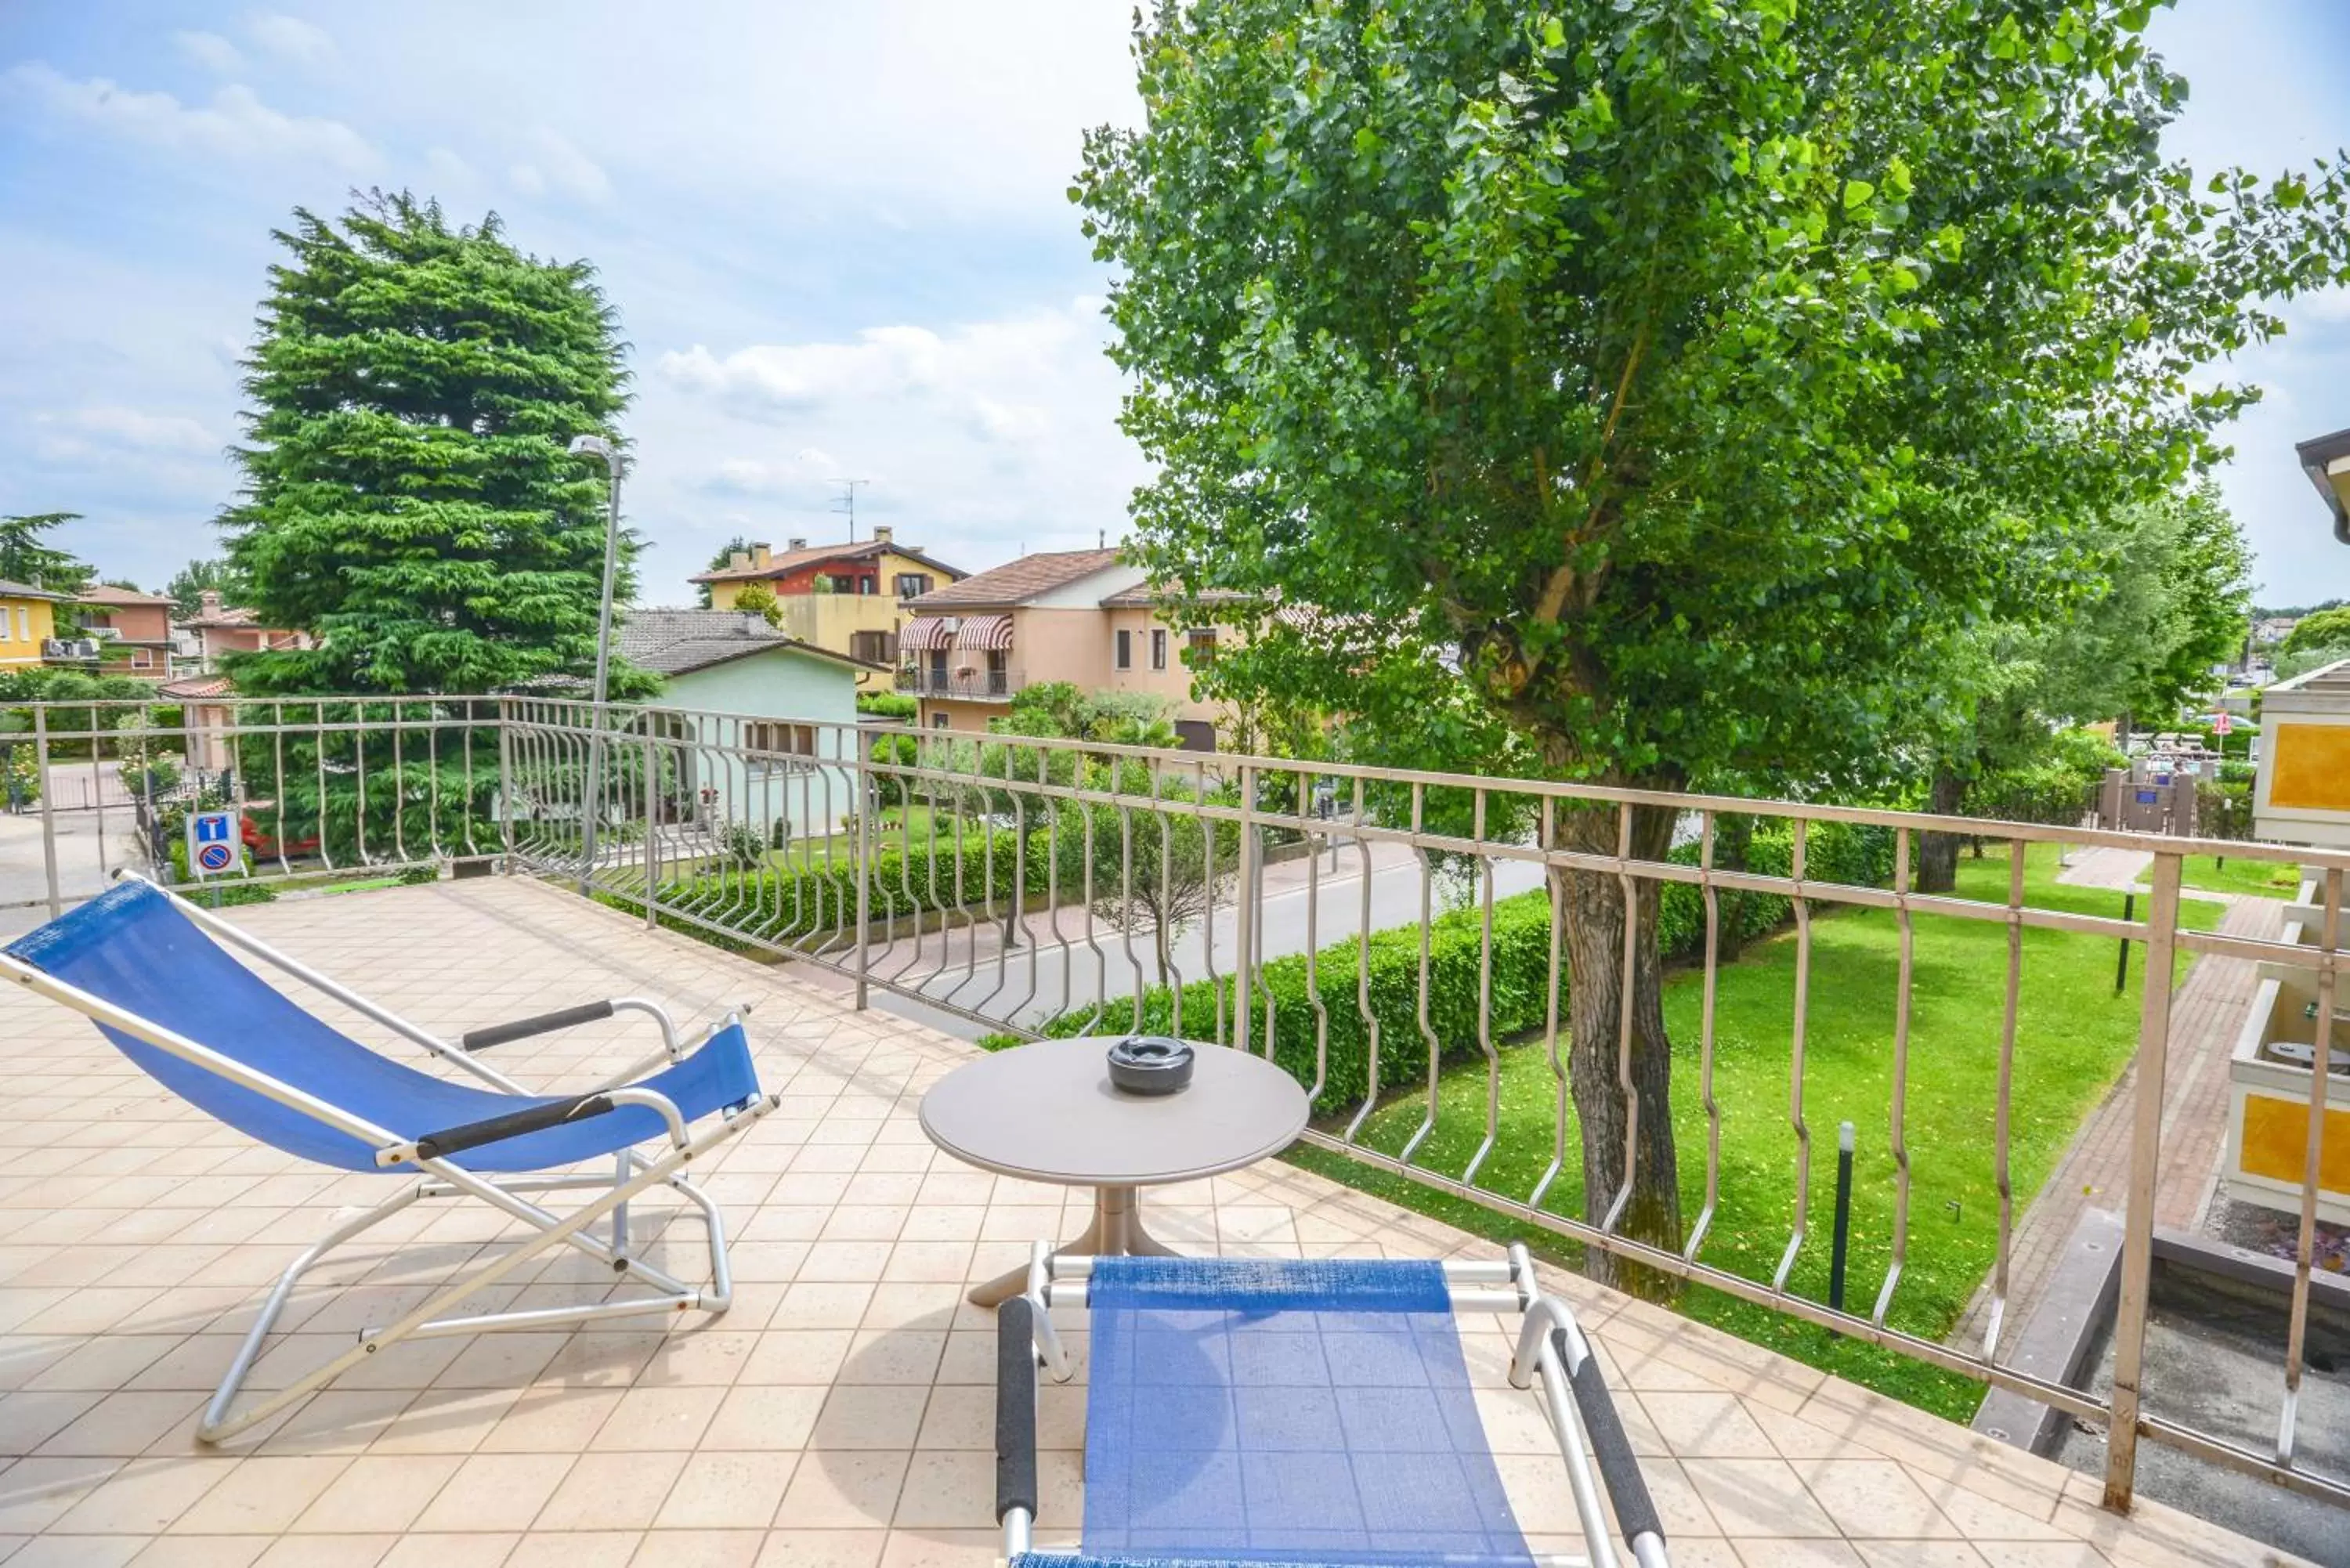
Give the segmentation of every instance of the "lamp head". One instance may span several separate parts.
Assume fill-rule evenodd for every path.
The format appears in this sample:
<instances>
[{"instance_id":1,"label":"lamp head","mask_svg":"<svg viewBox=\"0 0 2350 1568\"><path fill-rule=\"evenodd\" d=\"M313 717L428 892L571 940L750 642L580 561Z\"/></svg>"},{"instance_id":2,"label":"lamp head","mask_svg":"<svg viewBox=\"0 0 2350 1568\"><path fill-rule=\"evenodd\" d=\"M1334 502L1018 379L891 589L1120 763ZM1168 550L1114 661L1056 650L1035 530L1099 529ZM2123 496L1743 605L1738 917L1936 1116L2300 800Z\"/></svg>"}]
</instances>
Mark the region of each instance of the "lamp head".
<instances>
[{"instance_id":1,"label":"lamp head","mask_svg":"<svg viewBox=\"0 0 2350 1568\"><path fill-rule=\"evenodd\" d=\"M567 449L571 455L593 455L609 463L614 455L610 442L598 436L584 434L573 437Z\"/></svg>"}]
</instances>

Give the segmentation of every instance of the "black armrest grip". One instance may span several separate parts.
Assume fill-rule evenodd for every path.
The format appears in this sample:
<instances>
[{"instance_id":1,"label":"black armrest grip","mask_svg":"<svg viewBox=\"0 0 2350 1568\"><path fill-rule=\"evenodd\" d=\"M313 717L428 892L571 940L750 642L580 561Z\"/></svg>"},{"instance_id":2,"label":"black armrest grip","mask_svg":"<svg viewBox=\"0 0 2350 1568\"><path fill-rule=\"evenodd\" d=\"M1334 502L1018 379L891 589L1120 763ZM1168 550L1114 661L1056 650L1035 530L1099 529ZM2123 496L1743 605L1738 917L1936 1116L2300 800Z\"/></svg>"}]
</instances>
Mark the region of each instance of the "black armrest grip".
<instances>
[{"instance_id":1,"label":"black armrest grip","mask_svg":"<svg viewBox=\"0 0 2350 1568\"><path fill-rule=\"evenodd\" d=\"M1036 1368L1032 1303L1025 1296L1014 1296L998 1307L996 1430L996 1518L999 1522L1014 1508L1024 1509L1033 1519L1037 1511L1036 1417Z\"/></svg>"},{"instance_id":2,"label":"black armrest grip","mask_svg":"<svg viewBox=\"0 0 2350 1568\"><path fill-rule=\"evenodd\" d=\"M525 1038L607 1018L613 1015L613 1005L608 999L469 1032L460 1037L461 1047L470 1053Z\"/></svg>"},{"instance_id":3,"label":"black armrest grip","mask_svg":"<svg viewBox=\"0 0 2350 1568\"><path fill-rule=\"evenodd\" d=\"M1599 1471L1607 1488L1624 1539L1630 1542L1648 1533L1665 1540L1661 1523L1596 1355L1586 1355L1581 1368L1569 1375L1570 1386ZM1552 1329L1552 1345L1562 1370L1569 1365L1564 1330Z\"/></svg>"},{"instance_id":4,"label":"black armrest grip","mask_svg":"<svg viewBox=\"0 0 2350 1568\"><path fill-rule=\"evenodd\" d=\"M608 1093L597 1092L556 1101L427 1135L415 1140L419 1158L437 1158L606 1113L615 1108Z\"/></svg>"}]
</instances>

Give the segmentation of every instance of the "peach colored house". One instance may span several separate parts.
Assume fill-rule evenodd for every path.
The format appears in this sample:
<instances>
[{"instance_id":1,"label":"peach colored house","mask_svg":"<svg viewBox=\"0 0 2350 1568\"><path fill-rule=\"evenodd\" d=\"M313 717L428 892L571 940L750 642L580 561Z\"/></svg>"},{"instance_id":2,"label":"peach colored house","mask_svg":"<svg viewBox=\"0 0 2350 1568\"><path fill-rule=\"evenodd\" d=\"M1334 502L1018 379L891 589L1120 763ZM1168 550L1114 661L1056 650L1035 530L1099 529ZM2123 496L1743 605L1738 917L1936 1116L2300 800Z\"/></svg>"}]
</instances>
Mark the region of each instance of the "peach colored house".
<instances>
[{"instance_id":1,"label":"peach colored house","mask_svg":"<svg viewBox=\"0 0 2350 1568\"><path fill-rule=\"evenodd\" d=\"M171 618L174 599L102 584L90 587L79 596L84 628L99 635L99 672L162 681L170 677L172 638Z\"/></svg>"},{"instance_id":2,"label":"peach colored house","mask_svg":"<svg viewBox=\"0 0 2350 1568\"><path fill-rule=\"evenodd\" d=\"M1031 685L1066 680L1087 691L1139 691L1167 700L1186 748L1213 751L1219 708L1192 695L1192 671L1214 653L1220 628L1175 625L1159 617L1144 571L1124 563L1116 548L1035 554L923 595L910 605L915 616L899 629L898 690L921 699L920 723L928 728L980 731L1007 708L1014 695Z\"/></svg>"},{"instance_id":3,"label":"peach colored house","mask_svg":"<svg viewBox=\"0 0 2350 1568\"><path fill-rule=\"evenodd\" d=\"M219 669L219 658L224 653L310 647L308 634L294 630L263 628L253 609L226 607L218 591L207 589L201 593L199 613L182 625L197 634L200 643L200 668L207 672Z\"/></svg>"}]
</instances>

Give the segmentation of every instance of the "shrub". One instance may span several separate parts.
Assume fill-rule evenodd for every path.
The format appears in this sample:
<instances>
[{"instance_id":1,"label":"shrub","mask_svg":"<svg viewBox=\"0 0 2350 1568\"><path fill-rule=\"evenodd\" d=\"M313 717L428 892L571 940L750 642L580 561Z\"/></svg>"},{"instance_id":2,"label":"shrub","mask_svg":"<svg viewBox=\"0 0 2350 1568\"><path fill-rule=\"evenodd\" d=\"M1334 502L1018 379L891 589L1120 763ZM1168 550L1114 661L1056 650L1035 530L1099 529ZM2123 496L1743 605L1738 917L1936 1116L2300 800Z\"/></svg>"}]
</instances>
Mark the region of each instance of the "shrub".
<instances>
[{"instance_id":1,"label":"shrub","mask_svg":"<svg viewBox=\"0 0 2350 1568\"><path fill-rule=\"evenodd\" d=\"M919 716L920 701L912 695L894 691L861 691L855 697L858 713L899 722L911 722Z\"/></svg>"},{"instance_id":2,"label":"shrub","mask_svg":"<svg viewBox=\"0 0 2350 1568\"><path fill-rule=\"evenodd\" d=\"M1011 833L940 837L935 856L929 843L918 839L910 848L886 842L877 848L868 900L869 918L881 922L942 909L983 913L992 898L998 914L1009 913L1015 879L1024 873L1024 892L1040 894L1047 888L1047 854L1042 842L1022 843ZM760 866L755 854L751 863L729 862L727 868L668 878L660 884L660 903L682 909L711 908L724 911L724 924L748 937L767 941L834 930L854 922L857 877L848 857L805 867Z\"/></svg>"}]
</instances>

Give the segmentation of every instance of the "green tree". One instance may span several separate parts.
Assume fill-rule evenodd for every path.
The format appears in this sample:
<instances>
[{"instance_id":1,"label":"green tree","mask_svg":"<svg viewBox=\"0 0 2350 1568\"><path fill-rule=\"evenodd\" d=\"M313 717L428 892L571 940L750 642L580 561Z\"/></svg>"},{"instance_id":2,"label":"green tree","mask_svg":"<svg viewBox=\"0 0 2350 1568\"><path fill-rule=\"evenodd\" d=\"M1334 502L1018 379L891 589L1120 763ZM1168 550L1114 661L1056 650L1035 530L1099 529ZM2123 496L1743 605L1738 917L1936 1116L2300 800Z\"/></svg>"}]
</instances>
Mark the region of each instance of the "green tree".
<instances>
[{"instance_id":1,"label":"green tree","mask_svg":"<svg viewBox=\"0 0 2350 1568\"><path fill-rule=\"evenodd\" d=\"M748 551L748 542L738 534L713 554L706 566L705 571L715 571L723 569L730 566L735 554ZM701 608L712 608L712 586L707 583L697 584L697 603Z\"/></svg>"},{"instance_id":2,"label":"green tree","mask_svg":"<svg viewBox=\"0 0 2350 1568\"><path fill-rule=\"evenodd\" d=\"M1158 0L1136 34L1143 127L1093 132L1074 193L1113 282L1114 357L1134 380L1123 420L1158 471L1135 502L1138 560L1158 579L1319 607L1321 635L1282 639L1267 673L1299 701L1351 716L1359 743L1483 764L1471 744L1505 729L1544 775L1653 787L1751 777L1819 791L1878 778L1953 627L2017 618L2076 566L2091 520L2170 484L2213 452L2209 432L2251 394L2189 383L2198 368L2282 328L2259 300L2338 275L2350 234L2339 171L2200 182L2158 150L2186 88L2137 38L2147 6L2116 0L1888 0L1870 5L1692 5L1679 0L1395 0L1304 7L1290 0ZM1575 1094L1591 1212L1661 1248L1680 1241L1652 882L1629 909L1613 875L1568 871L1555 884L1567 915ZM1619 826L1613 809L1562 813L1560 843L1613 854ZM1481 713L1426 712L1406 700L1457 668ZM1640 808L1628 820L1634 854L1662 858L1672 814ZM1627 1103L1615 1062L1627 1008L1638 1135L1627 1172ZM1627 919L1637 960L1628 995L1620 981Z\"/></svg>"},{"instance_id":3,"label":"green tree","mask_svg":"<svg viewBox=\"0 0 2350 1568\"><path fill-rule=\"evenodd\" d=\"M1934 734L1930 805L1939 811L2007 815L2028 797L2064 815L2063 790L2022 790L2020 776L2049 774L2062 731L2106 720L2168 725L2219 686L2212 668L2239 653L2251 602L2250 548L2214 486L2205 483L2123 508L2085 528L2082 566L2071 587L2032 607L2030 618L1962 628L1948 644L1943 692L1916 711ZM1918 887L1924 891L1949 891L1954 885L1958 836L1931 834L1918 846ZM2069 815L2075 821L2095 775L2056 767L2055 774L2083 778Z\"/></svg>"},{"instance_id":4,"label":"green tree","mask_svg":"<svg viewBox=\"0 0 2350 1568\"><path fill-rule=\"evenodd\" d=\"M2278 646L2277 652L2283 655L2301 654L2314 650L2350 646L2350 607L2335 607L2317 611L2302 618Z\"/></svg>"},{"instance_id":5,"label":"green tree","mask_svg":"<svg viewBox=\"0 0 2350 1568\"><path fill-rule=\"evenodd\" d=\"M781 628L785 614L779 600L772 587L766 582L754 580L742 585L738 589L732 607L737 612L761 615L770 627Z\"/></svg>"},{"instance_id":6,"label":"green tree","mask_svg":"<svg viewBox=\"0 0 2350 1568\"><path fill-rule=\"evenodd\" d=\"M93 574L90 567L68 552L43 543L49 531L80 518L81 514L68 512L0 516L0 579L43 587L47 590L70 595L79 592Z\"/></svg>"},{"instance_id":7,"label":"green tree","mask_svg":"<svg viewBox=\"0 0 2350 1568\"><path fill-rule=\"evenodd\" d=\"M242 689L259 692L485 692L539 677L585 674L593 665L605 541L604 471L567 452L575 435L611 436L627 398L615 319L586 262L543 262L514 248L494 213L474 227L451 227L437 203L375 192L336 220L297 209L293 227L276 235L289 257L273 269L246 376L248 442L234 452L246 480L246 497L223 514L231 563L264 623L313 632L315 647L241 657L233 671ZM621 597L628 596L632 539L624 545Z\"/></svg>"},{"instance_id":8,"label":"green tree","mask_svg":"<svg viewBox=\"0 0 2350 1568\"><path fill-rule=\"evenodd\" d=\"M191 560L171 577L161 591L174 601L173 613L176 618L190 619L200 612L202 595L207 590L218 593L225 605L235 606L244 603L247 593L242 578L229 561L216 557Z\"/></svg>"}]
</instances>

